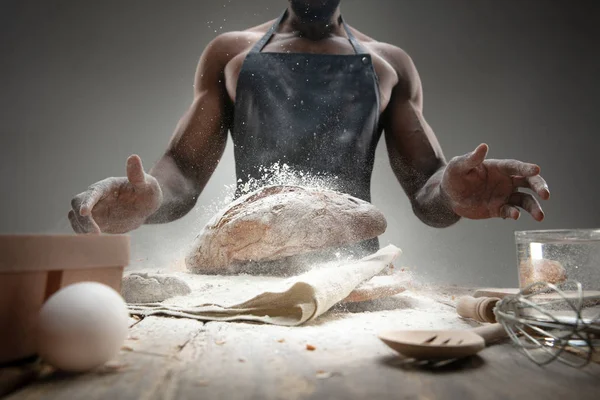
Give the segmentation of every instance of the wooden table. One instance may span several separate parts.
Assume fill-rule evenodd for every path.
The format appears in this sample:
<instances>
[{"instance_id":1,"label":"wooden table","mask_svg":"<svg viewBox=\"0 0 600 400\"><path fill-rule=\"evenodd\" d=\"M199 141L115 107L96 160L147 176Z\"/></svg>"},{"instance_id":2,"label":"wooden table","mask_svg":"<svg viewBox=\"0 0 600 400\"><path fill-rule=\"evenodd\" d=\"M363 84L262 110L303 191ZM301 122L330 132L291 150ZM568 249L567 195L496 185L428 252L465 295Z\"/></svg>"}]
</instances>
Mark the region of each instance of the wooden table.
<instances>
[{"instance_id":1,"label":"wooden table","mask_svg":"<svg viewBox=\"0 0 600 400\"><path fill-rule=\"evenodd\" d=\"M38 399L126 399L355 399L600 399L600 365L594 364L579 370L557 363L544 367L538 367L508 343L496 345L486 349L477 356L436 368L408 364L376 338L376 333L367 323L348 329L335 324L314 322L308 326L292 328L244 323L200 322L195 320L149 317L139 321L132 321L130 335L116 362L95 372L78 376L50 373L40 377L39 369L25 367L0 369L0 389L13 391L5 398L13 400ZM382 317L376 312L370 312L365 319Z\"/></svg>"}]
</instances>

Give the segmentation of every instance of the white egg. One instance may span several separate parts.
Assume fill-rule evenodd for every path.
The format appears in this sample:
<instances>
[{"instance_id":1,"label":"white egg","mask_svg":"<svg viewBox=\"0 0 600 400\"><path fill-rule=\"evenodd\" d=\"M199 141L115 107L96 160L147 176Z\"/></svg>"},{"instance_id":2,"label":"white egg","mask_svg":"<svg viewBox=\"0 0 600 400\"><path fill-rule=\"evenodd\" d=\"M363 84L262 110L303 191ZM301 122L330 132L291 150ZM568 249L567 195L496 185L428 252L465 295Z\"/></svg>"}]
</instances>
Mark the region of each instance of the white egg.
<instances>
[{"instance_id":1,"label":"white egg","mask_svg":"<svg viewBox=\"0 0 600 400\"><path fill-rule=\"evenodd\" d=\"M42 307L39 314L37 337L38 353L45 362L61 370L72 372L84 372L102 365L117 355L128 333L128 319L129 315L126 304L120 294L108 286L95 282L82 282L67 286L53 294Z\"/></svg>"}]
</instances>

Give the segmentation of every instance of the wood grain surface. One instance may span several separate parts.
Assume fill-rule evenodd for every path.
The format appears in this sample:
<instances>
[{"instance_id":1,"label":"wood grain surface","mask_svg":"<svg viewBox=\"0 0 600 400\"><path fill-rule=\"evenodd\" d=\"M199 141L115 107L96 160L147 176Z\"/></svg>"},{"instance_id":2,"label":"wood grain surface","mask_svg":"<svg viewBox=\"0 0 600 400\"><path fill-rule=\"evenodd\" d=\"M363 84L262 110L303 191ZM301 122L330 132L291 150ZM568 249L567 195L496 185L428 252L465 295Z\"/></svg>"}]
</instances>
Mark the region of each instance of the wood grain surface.
<instances>
[{"instance_id":1,"label":"wood grain surface","mask_svg":"<svg viewBox=\"0 0 600 400\"><path fill-rule=\"evenodd\" d=\"M600 388L600 365L593 364L583 369L574 369L558 363L538 368L509 343L494 345L483 350L479 355L444 365L418 365L402 359L377 338L377 330L367 322L382 317L376 312L367 312L360 320L365 322L355 326L345 324L346 318L343 314L329 318L327 322L316 321L306 326L292 328L258 324L211 322L205 324L193 320L151 317L138 321L132 320L130 334L117 360L95 372L73 376L52 372L35 371L32 365L0 369L0 393L12 392L5 397L12 400L39 399L228 399L436 399L597 399Z\"/></svg>"}]
</instances>

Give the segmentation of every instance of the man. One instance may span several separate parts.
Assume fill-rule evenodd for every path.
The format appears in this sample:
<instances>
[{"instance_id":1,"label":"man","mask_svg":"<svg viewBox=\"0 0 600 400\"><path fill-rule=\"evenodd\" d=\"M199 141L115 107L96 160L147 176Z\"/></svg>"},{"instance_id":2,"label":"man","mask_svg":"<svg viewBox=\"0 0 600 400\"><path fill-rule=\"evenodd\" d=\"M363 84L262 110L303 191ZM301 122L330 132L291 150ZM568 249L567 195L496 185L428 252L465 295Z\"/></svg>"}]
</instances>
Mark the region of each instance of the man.
<instances>
[{"instance_id":1,"label":"man","mask_svg":"<svg viewBox=\"0 0 600 400\"><path fill-rule=\"evenodd\" d=\"M545 217L534 195L519 190L530 189L543 199L549 199L549 191L537 165L511 160L486 160L488 147L482 143L471 153L446 161L437 139L422 114L422 89L418 73L410 57L398 47L377 41L345 25L340 12L340 0L289 0L287 9L277 20L240 32L225 33L215 38L205 49L200 59L195 79L193 103L178 124L167 151L148 173L144 172L140 158L134 155L127 160L127 177L105 179L73 198L69 219L77 233L126 233L146 224L170 222L184 216L192 209L223 154L229 130L234 144L236 170L239 188L250 179L260 179L259 169L281 161L296 170L311 174L322 173L337 176L336 189L369 201L374 154L380 135L384 132L392 169L410 200L415 214L425 223L434 227L449 227L460 219L519 218L521 208L540 221ZM370 240L365 249L375 251L379 243Z\"/></svg>"}]
</instances>

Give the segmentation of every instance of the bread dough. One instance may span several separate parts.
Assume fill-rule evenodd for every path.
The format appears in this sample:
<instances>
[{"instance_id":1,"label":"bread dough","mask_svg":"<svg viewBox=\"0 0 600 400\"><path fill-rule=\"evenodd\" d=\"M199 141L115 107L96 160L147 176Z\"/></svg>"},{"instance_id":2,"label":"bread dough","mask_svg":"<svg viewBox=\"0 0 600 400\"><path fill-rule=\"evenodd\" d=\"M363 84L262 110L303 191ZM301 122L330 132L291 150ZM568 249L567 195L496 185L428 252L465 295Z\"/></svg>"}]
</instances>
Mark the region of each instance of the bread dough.
<instances>
[{"instance_id":1,"label":"bread dough","mask_svg":"<svg viewBox=\"0 0 600 400\"><path fill-rule=\"evenodd\" d=\"M131 273L123 278L121 293L127 303L150 303L161 302L167 299L177 296L182 296L191 293L191 289L186 282L174 276L144 273Z\"/></svg>"},{"instance_id":2,"label":"bread dough","mask_svg":"<svg viewBox=\"0 0 600 400\"><path fill-rule=\"evenodd\" d=\"M522 262L519 267L519 277L520 287L524 288L536 282L544 282L553 284L557 284L567 280L567 274L565 269L560 262L548 259L529 259Z\"/></svg>"}]
</instances>

